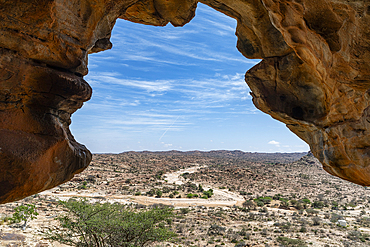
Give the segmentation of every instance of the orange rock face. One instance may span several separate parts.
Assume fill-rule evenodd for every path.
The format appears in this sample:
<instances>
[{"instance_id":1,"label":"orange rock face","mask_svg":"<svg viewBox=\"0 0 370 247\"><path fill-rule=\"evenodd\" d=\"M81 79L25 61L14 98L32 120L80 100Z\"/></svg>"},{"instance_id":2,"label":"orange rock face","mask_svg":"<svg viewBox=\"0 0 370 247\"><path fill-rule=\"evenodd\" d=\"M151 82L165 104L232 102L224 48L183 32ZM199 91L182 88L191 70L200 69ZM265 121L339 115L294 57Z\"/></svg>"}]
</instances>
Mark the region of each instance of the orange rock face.
<instances>
[{"instance_id":1,"label":"orange rock face","mask_svg":"<svg viewBox=\"0 0 370 247\"><path fill-rule=\"evenodd\" d=\"M55 186L68 180L88 166L92 156L84 146L76 142L69 130L70 117L91 95L91 87L82 79L87 73L87 54L111 49L110 34L117 18L150 25L164 26L169 22L176 26L182 26L194 18L197 0L22 0L6 1L0 3L0 170L0 203L13 201ZM275 118L287 124L288 128L309 144L313 153L322 163L325 170L334 175L362 185L370 185L370 111L369 107L370 63L370 4L366 1L322 0L203 0L201 2L237 20L238 49L246 58L259 58L264 60L246 73L246 81L252 90L253 100L256 107Z\"/></svg>"}]
</instances>

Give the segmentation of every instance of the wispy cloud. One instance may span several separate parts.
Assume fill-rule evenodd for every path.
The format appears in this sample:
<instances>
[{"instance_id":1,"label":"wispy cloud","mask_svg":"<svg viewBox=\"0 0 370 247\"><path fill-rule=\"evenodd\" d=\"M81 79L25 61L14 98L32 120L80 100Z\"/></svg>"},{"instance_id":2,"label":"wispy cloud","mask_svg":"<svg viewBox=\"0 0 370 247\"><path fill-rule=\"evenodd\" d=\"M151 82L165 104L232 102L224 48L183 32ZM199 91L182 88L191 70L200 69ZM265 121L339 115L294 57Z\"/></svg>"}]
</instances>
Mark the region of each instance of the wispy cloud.
<instances>
[{"instance_id":1,"label":"wispy cloud","mask_svg":"<svg viewBox=\"0 0 370 247\"><path fill-rule=\"evenodd\" d=\"M117 72L104 72L100 73L93 73L87 77L87 81L91 83L94 89L93 99L85 105L85 116L91 111L91 116L86 119L94 118L94 128L100 131L120 130L132 133L145 133L149 131L157 131L157 140L160 141L165 138L169 132L177 132L192 128L197 125L198 121L224 121L228 119L228 115L249 114L255 114L255 109L251 105L250 99L245 98L250 91L244 81L244 76L240 74L228 75L217 74L211 77L202 79L156 80L151 81L138 78L134 79L123 79L124 75ZM216 117L223 114L227 116Z\"/></svg>"},{"instance_id":2,"label":"wispy cloud","mask_svg":"<svg viewBox=\"0 0 370 247\"><path fill-rule=\"evenodd\" d=\"M165 39L165 37L160 37L162 38L131 34L130 41L126 41L125 43L120 43L118 44L126 47L125 52L120 54L119 58L124 61L130 60L143 61L151 61L156 62L158 58L157 53L152 51L157 48L159 52L165 52L168 54L173 54L179 58L184 57L204 61L217 61L221 62L232 61L248 64L256 64L256 63L240 56L230 56L229 53L218 50L211 49L207 44L207 42L203 43L196 43L192 41L183 42L179 43L175 42L171 39ZM126 49L133 45L136 47L141 47L138 49ZM173 63L173 62L161 59L160 62ZM152 52L142 52L150 50Z\"/></svg>"},{"instance_id":3,"label":"wispy cloud","mask_svg":"<svg viewBox=\"0 0 370 247\"><path fill-rule=\"evenodd\" d=\"M197 106L194 108L207 108L211 107L216 108L221 107L225 107L229 101L240 101L250 100L249 89L244 80L242 74L228 75L222 75L218 74L212 78L198 79L159 80L152 81L140 79L122 79L123 75L118 73L110 73L105 72L98 74L93 74L87 77L87 81L99 92L97 89L109 90L114 85L118 85L124 88L135 88L140 90L126 96L131 98L136 95L136 99L131 99L131 101L124 97L122 101L122 95L111 95L115 92L110 90L109 97L105 97L101 102L113 102L118 105L123 106L127 105L134 106L145 103L144 101L149 102L166 103L162 101L168 101L168 103L175 103L180 108L192 106ZM158 93L162 94L169 93L177 97L170 97L152 98L159 95Z\"/></svg>"},{"instance_id":4,"label":"wispy cloud","mask_svg":"<svg viewBox=\"0 0 370 247\"><path fill-rule=\"evenodd\" d=\"M150 27L134 23L130 23L124 20L117 20L117 22L125 25L115 25L111 40L113 44L113 49L105 53L105 59L112 56L116 60L125 61L141 61L156 64L160 63L165 64L192 66L196 66L203 62L236 62L242 64L248 64L252 65L258 62L246 59L241 55L237 53L231 53L230 50L235 50L236 40L235 32L236 24L235 20L221 13L218 13L199 3L197 10L198 15L188 24L181 28L175 28L169 25L165 27ZM226 47L224 40L234 39L233 45ZM167 57L160 57L164 52ZM118 49L121 52L113 52ZM218 50L214 48L218 46Z\"/></svg>"},{"instance_id":5,"label":"wispy cloud","mask_svg":"<svg viewBox=\"0 0 370 247\"><path fill-rule=\"evenodd\" d=\"M102 72L102 73L91 75L87 77L90 83L95 86L98 86L98 84L104 84L104 83L112 85L113 84L119 85L123 86L134 87L145 90L149 92L158 92L167 91L171 89L171 81L167 80L157 80L153 81L143 80L127 79L119 78L123 75L116 73Z\"/></svg>"}]
</instances>

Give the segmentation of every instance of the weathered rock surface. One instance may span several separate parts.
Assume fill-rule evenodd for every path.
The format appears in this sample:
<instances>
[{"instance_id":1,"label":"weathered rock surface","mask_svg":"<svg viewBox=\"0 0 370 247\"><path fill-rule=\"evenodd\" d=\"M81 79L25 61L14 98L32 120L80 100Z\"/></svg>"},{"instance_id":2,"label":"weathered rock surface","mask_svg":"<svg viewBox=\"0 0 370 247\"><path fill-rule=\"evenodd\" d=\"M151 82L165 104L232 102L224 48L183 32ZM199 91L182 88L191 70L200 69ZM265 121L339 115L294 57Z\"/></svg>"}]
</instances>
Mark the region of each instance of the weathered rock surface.
<instances>
[{"instance_id":1,"label":"weathered rock surface","mask_svg":"<svg viewBox=\"0 0 370 247\"><path fill-rule=\"evenodd\" d=\"M0 143L0 203L16 200L63 183L88 166L91 158L89 151L75 141L68 128L71 114L91 97L91 87L82 79L87 73L87 54L111 49L110 34L117 18L145 24L163 26L169 22L176 26L182 26L194 18L197 0L0 0ZM362 185L370 185L370 111L369 107L370 61L370 5L367 1L343 0L202 0L201 2L237 20L238 49L246 58L262 58L262 62L246 72L246 81L252 90L253 100L258 109L285 123L295 133L309 144L313 153L322 163L325 170L334 175Z\"/></svg>"}]
</instances>

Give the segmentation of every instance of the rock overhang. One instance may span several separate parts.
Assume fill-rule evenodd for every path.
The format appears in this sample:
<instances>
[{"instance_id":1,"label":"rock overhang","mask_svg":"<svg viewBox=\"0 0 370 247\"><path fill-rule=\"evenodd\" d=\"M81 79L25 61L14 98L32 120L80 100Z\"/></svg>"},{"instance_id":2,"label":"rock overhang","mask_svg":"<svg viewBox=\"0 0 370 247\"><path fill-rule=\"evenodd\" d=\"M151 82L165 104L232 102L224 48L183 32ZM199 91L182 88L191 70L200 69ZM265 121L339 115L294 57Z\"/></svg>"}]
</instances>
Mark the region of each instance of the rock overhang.
<instances>
[{"instance_id":1,"label":"rock overhang","mask_svg":"<svg viewBox=\"0 0 370 247\"><path fill-rule=\"evenodd\" d=\"M309 144L313 153L322 163L325 170L334 175L364 186L370 185L370 132L369 92L370 28L370 5L364 1L353 2L334 0L311 1L307 0L140 0L76 0L6 1L0 5L0 29L0 108L0 165L2 172L0 179L0 202L13 201L55 186L68 180L88 166L92 156L84 146L76 142L69 130L70 116L91 97L92 88L82 79L87 73L88 54L111 49L110 34L117 18L149 25L163 26L169 23L175 26L183 26L194 17L197 3L201 2L237 20L236 34L238 38L237 48L247 58L257 58L263 60L247 72L245 78L252 91L253 101L257 108L286 124L289 129Z\"/></svg>"}]
</instances>

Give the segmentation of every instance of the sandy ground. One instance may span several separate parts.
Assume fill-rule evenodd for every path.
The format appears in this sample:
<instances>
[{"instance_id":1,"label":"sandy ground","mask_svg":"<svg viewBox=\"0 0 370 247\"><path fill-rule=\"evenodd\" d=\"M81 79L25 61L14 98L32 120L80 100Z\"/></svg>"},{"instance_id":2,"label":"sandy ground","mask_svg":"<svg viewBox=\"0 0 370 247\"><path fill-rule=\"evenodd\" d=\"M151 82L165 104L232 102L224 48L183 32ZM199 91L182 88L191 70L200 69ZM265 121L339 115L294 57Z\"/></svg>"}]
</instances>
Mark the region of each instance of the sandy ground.
<instances>
[{"instance_id":1,"label":"sandy ground","mask_svg":"<svg viewBox=\"0 0 370 247\"><path fill-rule=\"evenodd\" d=\"M145 205L160 204L171 205L177 208L193 206L220 207L229 207L235 205L241 206L241 204L246 200L241 196L227 190L222 190L210 187L209 185L202 185L205 190L212 188L214 193L214 195L209 199L168 198L159 198L144 196L120 195L107 195L99 191L95 192L87 191L71 191L61 192L56 188L39 193L41 196L45 196L53 198L57 200L67 200L72 197L88 198L91 202L99 201L110 202L112 203L117 202L126 204L133 203L137 203ZM62 245L56 242L52 243L42 238L42 229L48 229L50 224L54 224L53 218L57 215L52 215L46 211L44 212L39 212L40 214L36 219L30 222L29 226L23 231L13 225L2 225L0 228L0 246L36 246L41 247L46 246L63 247L67 245ZM168 184L174 184L182 185L186 180L180 175L186 172L191 173L195 172L205 166L197 166L185 169L173 173L163 174Z\"/></svg>"},{"instance_id":2,"label":"sandy ground","mask_svg":"<svg viewBox=\"0 0 370 247\"><path fill-rule=\"evenodd\" d=\"M198 199L178 198L159 198L144 196L120 195L107 195L97 192L93 192L95 193L81 191L73 192L60 192L55 189L42 192L39 195L54 197L59 200L67 200L72 197L78 197L89 198L92 202L101 200L101 198L105 198L105 201L113 203L115 202L124 203L137 203L145 205L149 205L159 203L176 207L201 206L211 207L222 206L231 206L235 205L240 206L245 201L244 197L230 191L213 188L208 185L203 185L204 190L213 189L214 195L208 199L204 199L196 198ZM185 180L181 175L186 172L193 173L206 166L199 166L183 169L177 172L169 173L163 175L169 184L175 184L179 185L184 184Z\"/></svg>"}]
</instances>

